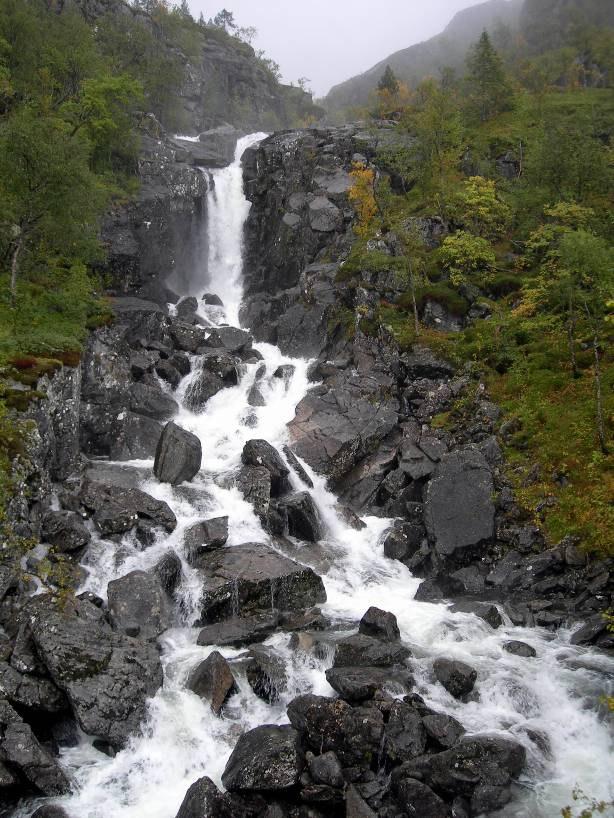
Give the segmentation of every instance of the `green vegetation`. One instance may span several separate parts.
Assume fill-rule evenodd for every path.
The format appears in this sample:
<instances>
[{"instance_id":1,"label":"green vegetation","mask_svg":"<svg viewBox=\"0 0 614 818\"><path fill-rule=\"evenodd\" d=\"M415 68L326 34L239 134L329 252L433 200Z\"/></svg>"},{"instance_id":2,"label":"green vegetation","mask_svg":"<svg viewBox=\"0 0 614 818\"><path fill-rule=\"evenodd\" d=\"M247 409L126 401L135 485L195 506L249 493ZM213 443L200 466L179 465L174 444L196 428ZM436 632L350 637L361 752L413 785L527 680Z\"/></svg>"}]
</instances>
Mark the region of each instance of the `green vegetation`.
<instances>
[{"instance_id":1,"label":"green vegetation","mask_svg":"<svg viewBox=\"0 0 614 818\"><path fill-rule=\"evenodd\" d=\"M406 136L405 147L380 152L378 166L404 183L393 191L385 177L375 187L376 206L368 223L362 218L359 237L339 276L368 287L375 276L395 273L406 289L393 303L382 302L376 320L369 319L368 333L385 327L405 350L420 342L460 366L470 361L515 431L502 435L510 475L524 508L555 542L568 533L578 534L587 550L612 554L614 475L613 441L614 413L614 221L614 93L606 84L614 42L614 30L567 24L558 31L555 50L535 54L509 37L501 57L486 35L469 52L466 77L427 79L399 112L398 134ZM462 332L443 333L419 320L428 301L440 303L451 316L466 316L472 303L485 318L472 320ZM414 229L422 217L439 217L449 229L437 248L429 250ZM452 428L473 409L462 402L434 423ZM590 53L595 83L571 68L584 63Z\"/></svg>"}]
</instances>

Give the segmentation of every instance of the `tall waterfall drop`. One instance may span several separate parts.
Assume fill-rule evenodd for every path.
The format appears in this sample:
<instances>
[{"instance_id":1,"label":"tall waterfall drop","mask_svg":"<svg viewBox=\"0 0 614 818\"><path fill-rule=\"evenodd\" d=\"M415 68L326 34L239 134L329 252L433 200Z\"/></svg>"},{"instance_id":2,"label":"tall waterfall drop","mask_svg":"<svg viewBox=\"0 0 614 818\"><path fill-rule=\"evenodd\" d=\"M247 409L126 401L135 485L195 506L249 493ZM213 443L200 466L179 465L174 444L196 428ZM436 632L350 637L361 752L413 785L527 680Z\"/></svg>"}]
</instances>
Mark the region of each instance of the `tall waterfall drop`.
<instances>
[{"instance_id":1,"label":"tall waterfall drop","mask_svg":"<svg viewBox=\"0 0 614 818\"><path fill-rule=\"evenodd\" d=\"M95 538L82 563L89 574L82 588L106 599L108 582L136 569L149 570L171 549L182 560L183 578L176 595L175 626L160 637L165 684L150 702L143 731L112 759L95 749L92 737L82 736L79 746L63 750L62 762L76 782L74 795L57 800L72 818L174 818L191 783L207 775L219 786L228 757L241 733L261 724L287 724L286 705L301 692L334 696L324 674L332 658L291 650L288 633L278 631L264 643L285 665L286 685L278 700L270 705L255 695L246 678L241 648L198 646L197 608L203 584L199 572L186 563L183 539L186 529L199 520L229 516L228 548L250 542L288 549L288 556L310 566L324 578L328 601L321 610L332 624L330 636L349 631L372 604L396 615L403 640L411 649L416 688L428 706L456 717L470 734L490 732L519 741L528 749L528 767L513 799L499 815L505 818L558 818L576 781L591 797L609 799L611 741L605 723L595 711L585 706L585 697L595 694L612 662L608 657L570 646L569 633L514 627L508 619L496 631L474 614L451 611L447 604L418 603L413 598L419 582L402 563L385 558L381 539L391 521L367 516L363 530L352 529L341 515L323 477L306 468L315 486L311 492L320 515L325 537L315 545L273 540L230 479L240 464L245 441L262 437L280 451L287 440L287 425L308 388L308 361L288 358L272 345L256 344L263 361L246 365L237 385L218 392L198 414L182 405L176 423L200 437L203 451L202 471L189 486L172 487L154 480L151 461L129 463L135 485L170 505L179 522L173 534L162 534L145 550L128 534L119 546ZM258 133L240 140L232 166L212 173L216 185L209 195L209 290L222 298L225 312L216 319L237 325L242 291L242 231L249 209L242 190L241 157L244 150L264 136ZM228 701L221 717L215 716L208 704L185 687L190 672L216 649L231 663L239 690ZM479 697L461 703L431 678L432 657L443 655L468 662L478 670ZM525 658L506 652L504 645L514 639L526 641L536 650L537 658ZM180 402L198 373L198 356L192 356L193 371L174 394ZM247 399L257 379L264 405L253 407ZM289 379L272 376L282 363L293 366ZM293 489L306 490L292 472ZM18 814L30 817L32 805ZM541 736L542 750L532 737Z\"/></svg>"}]
</instances>

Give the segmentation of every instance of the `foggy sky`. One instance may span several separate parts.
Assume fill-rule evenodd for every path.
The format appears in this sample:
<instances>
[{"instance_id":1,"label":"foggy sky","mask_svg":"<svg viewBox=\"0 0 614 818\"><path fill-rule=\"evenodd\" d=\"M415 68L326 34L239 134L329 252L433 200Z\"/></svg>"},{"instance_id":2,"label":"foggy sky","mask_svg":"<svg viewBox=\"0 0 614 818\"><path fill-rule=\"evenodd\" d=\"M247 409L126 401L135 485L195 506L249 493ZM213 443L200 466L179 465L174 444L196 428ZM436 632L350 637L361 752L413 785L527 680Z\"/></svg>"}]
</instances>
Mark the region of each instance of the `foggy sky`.
<instances>
[{"instance_id":1,"label":"foggy sky","mask_svg":"<svg viewBox=\"0 0 614 818\"><path fill-rule=\"evenodd\" d=\"M224 7L233 12L240 26L256 26L259 35L253 44L256 49L264 49L267 55L280 64L285 82L297 81L299 77L307 77L316 96L323 96L335 84L364 71L390 54L439 33L457 11L483 0L187 0L196 19L201 11L207 20Z\"/></svg>"}]
</instances>

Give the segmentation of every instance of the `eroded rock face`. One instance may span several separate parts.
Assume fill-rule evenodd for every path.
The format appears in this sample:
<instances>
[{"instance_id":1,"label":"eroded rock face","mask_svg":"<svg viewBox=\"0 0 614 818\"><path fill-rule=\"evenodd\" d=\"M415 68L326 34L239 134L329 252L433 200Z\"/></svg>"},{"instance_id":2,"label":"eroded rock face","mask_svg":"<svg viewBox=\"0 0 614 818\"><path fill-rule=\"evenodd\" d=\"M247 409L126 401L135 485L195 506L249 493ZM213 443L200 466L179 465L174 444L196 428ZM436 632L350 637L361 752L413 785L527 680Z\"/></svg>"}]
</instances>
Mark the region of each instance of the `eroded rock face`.
<instances>
[{"instance_id":1,"label":"eroded rock face","mask_svg":"<svg viewBox=\"0 0 614 818\"><path fill-rule=\"evenodd\" d=\"M220 549L202 557L200 567L204 583L201 601L201 616L203 623L212 623L236 615L247 616L268 611L273 608L286 611L304 609L325 601L326 595L321 578L310 569L284 557L265 545L254 543Z\"/></svg>"},{"instance_id":2,"label":"eroded rock face","mask_svg":"<svg viewBox=\"0 0 614 818\"><path fill-rule=\"evenodd\" d=\"M162 683L162 672L158 651L154 645L112 631L109 626L98 620L89 609L89 603L81 603L75 611L57 611L50 604L37 608L30 621L33 638L38 652L56 685L65 693L80 727L88 734L100 737L115 747L124 747L130 735L137 732L145 716L147 699L155 693Z\"/></svg>"}]
</instances>

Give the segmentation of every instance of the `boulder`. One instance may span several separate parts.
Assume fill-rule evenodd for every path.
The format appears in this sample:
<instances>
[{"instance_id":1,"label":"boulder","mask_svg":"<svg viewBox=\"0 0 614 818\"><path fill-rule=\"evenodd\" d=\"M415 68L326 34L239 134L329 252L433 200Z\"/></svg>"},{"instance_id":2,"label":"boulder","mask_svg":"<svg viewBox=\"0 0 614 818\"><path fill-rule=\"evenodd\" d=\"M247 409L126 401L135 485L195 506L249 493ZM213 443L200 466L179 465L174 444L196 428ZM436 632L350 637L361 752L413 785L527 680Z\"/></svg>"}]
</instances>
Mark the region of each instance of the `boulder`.
<instances>
[{"instance_id":1,"label":"boulder","mask_svg":"<svg viewBox=\"0 0 614 818\"><path fill-rule=\"evenodd\" d=\"M196 354L200 349L205 347L208 334L204 328L185 323L174 321L169 328L169 334L176 349L185 352Z\"/></svg>"},{"instance_id":2,"label":"boulder","mask_svg":"<svg viewBox=\"0 0 614 818\"><path fill-rule=\"evenodd\" d=\"M172 597L180 584L182 577L182 564L180 559L174 551L167 551L156 564L153 569L153 573L157 578L163 591Z\"/></svg>"},{"instance_id":3,"label":"boulder","mask_svg":"<svg viewBox=\"0 0 614 818\"><path fill-rule=\"evenodd\" d=\"M444 558L461 556L463 550L492 539L494 535L494 488L492 475L484 456L474 448L468 447L445 454L435 470L435 475L428 485L425 503L425 521L428 533L438 554Z\"/></svg>"},{"instance_id":4,"label":"boulder","mask_svg":"<svg viewBox=\"0 0 614 818\"><path fill-rule=\"evenodd\" d=\"M288 531L289 535L308 542L316 542L322 538L322 528L317 508L311 495L307 492L301 492L285 499L280 504L287 516Z\"/></svg>"},{"instance_id":5,"label":"boulder","mask_svg":"<svg viewBox=\"0 0 614 818\"><path fill-rule=\"evenodd\" d=\"M421 818L449 818L449 809L445 802L425 784L413 778L405 778L398 782L395 789L396 800L407 816L415 816Z\"/></svg>"},{"instance_id":6,"label":"boulder","mask_svg":"<svg viewBox=\"0 0 614 818\"><path fill-rule=\"evenodd\" d=\"M382 640L390 642L400 639L400 633L396 617L394 614L382 610L376 607L372 606L367 611L362 618L359 625L359 633Z\"/></svg>"},{"instance_id":7,"label":"boulder","mask_svg":"<svg viewBox=\"0 0 614 818\"><path fill-rule=\"evenodd\" d=\"M228 761L222 777L222 782L229 792L246 791L263 792L284 791L296 786L304 766L304 757L300 746L299 733L291 726L274 726L264 725L247 732L240 737Z\"/></svg>"},{"instance_id":8,"label":"boulder","mask_svg":"<svg viewBox=\"0 0 614 818\"><path fill-rule=\"evenodd\" d=\"M169 362L179 374L183 377L187 376L191 371L191 364L189 356L181 352L177 352L170 358Z\"/></svg>"},{"instance_id":9,"label":"boulder","mask_svg":"<svg viewBox=\"0 0 614 818\"><path fill-rule=\"evenodd\" d=\"M246 671L247 679L253 691L258 697L271 704L278 701L281 693L286 690L288 681L284 661L270 650L263 647L258 647L250 649Z\"/></svg>"},{"instance_id":10,"label":"boulder","mask_svg":"<svg viewBox=\"0 0 614 818\"><path fill-rule=\"evenodd\" d=\"M276 630L280 619L277 614L268 612L245 617L231 617L225 621L208 625L201 629L196 644L203 646L211 645L239 647L253 643L262 642Z\"/></svg>"},{"instance_id":11,"label":"boulder","mask_svg":"<svg viewBox=\"0 0 614 818\"><path fill-rule=\"evenodd\" d=\"M44 515L41 530L41 534L44 541L52 545L61 552L68 553L78 550L90 542L91 536L82 519L78 514L67 511L49 511Z\"/></svg>"},{"instance_id":12,"label":"boulder","mask_svg":"<svg viewBox=\"0 0 614 818\"><path fill-rule=\"evenodd\" d=\"M231 353L238 354L245 353L251 349L253 339L249 333L243 330L233 327L217 327L211 330L206 342L207 346L213 348L221 348Z\"/></svg>"},{"instance_id":13,"label":"boulder","mask_svg":"<svg viewBox=\"0 0 614 818\"><path fill-rule=\"evenodd\" d=\"M179 321L185 323L193 323L194 318L198 308L198 302L195 297L189 296L181 299L176 306L176 316Z\"/></svg>"},{"instance_id":14,"label":"boulder","mask_svg":"<svg viewBox=\"0 0 614 818\"><path fill-rule=\"evenodd\" d=\"M113 425L113 433L109 442L109 455L112 460L121 461L128 461L138 459L152 459L155 455L156 447L161 431L160 422L151 418L128 411L124 411L116 418Z\"/></svg>"},{"instance_id":15,"label":"boulder","mask_svg":"<svg viewBox=\"0 0 614 818\"><path fill-rule=\"evenodd\" d=\"M175 818L232 818L232 814L222 794L208 777L203 777L194 782L188 789L178 812Z\"/></svg>"},{"instance_id":16,"label":"boulder","mask_svg":"<svg viewBox=\"0 0 614 818\"><path fill-rule=\"evenodd\" d=\"M303 484L312 489L314 488L313 482L298 459L287 445L284 445L283 450L285 456L289 464Z\"/></svg>"},{"instance_id":17,"label":"boulder","mask_svg":"<svg viewBox=\"0 0 614 818\"><path fill-rule=\"evenodd\" d=\"M129 394L129 409L137 414L146 416L155 420L164 421L168 421L177 414L179 407L176 401L169 395L160 388L137 382L130 387Z\"/></svg>"},{"instance_id":18,"label":"boulder","mask_svg":"<svg viewBox=\"0 0 614 818\"><path fill-rule=\"evenodd\" d=\"M537 656L536 650L525 642L513 640L505 643L503 646L504 650L511 654L525 658L533 658Z\"/></svg>"},{"instance_id":19,"label":"boulder","mask_svg":"<svg viewBox=\"0 0 614 818\"><path fill-rule=\"evenodd\" d=\"M154 474L160 482L178 485L185 481L189 482L197 475L200 470L202 458L202 449L200 441L197 436L183 429L170 421L165 427L159 439L156 451L154 465Z\"/></svg>"},{"instance_id":20,"label":"boulder","mask_svg":"<svg viewBox=\"0 0 614 818\"><path fill-rule=\"evenodd\" d=\"M228 524L229 518L225 516L199 522L186 529L183 542L187 560L190 565L197 567L201 556L210 551L220 548L226 544L228 537Z\"/></svg>"},{"instance_id":21,"label":"boulder","mask_svg":"<svg viewBox=\"0 0 614 818\"><path fill-rule=\"evenodd\" d=\"M189 674L186 685L187 688L209 702L214 713L219 715L226 700L234 693L239 691L228 663L218 651L214 651Z\"/></svg>"},{"instance_id":22,"label":"boulder","mask_svg":"<svg viewBox=\"0 0 614 818\"><path fill-rule=\"evenodd\" d=\"M420 716L413 707L401 701L395 701L391 708L385 732L384 745L384 753L387 759L394 765L423 754L426 747L427 735Z\"/></svg>"},{"instance_id":23,"label":"boulder","mask_svg":"<svg viewBox=\"0 0 614 818\"><path fill-rule=\"evenodd\" d=\"M263 466L245 466L240 469L236 479L236 484L246 501L252 505L257 516L264 518L268 512L271 495L271 473Z\"/></svg>"},{"instance_id":24,"label":"boulder","mask_svg":"<svg viewBox=\"0 0 614 818\"><path fill-rule=\"evenodd\" d=\"M379 757L384 729L384 721L382 713L375 707L351 707L346 701L307 694L296 697L289 705L287 711L290 722L299 732L303 741L308 748L317 753L334 752L343 766L370 766L372 759Z\"/></svg>"},{"instance_id":25,"label":"boulder","mask_svg":"<svg viewBox=\"0 0 614 818\"><path fill-rule=\"evenodd\" d=\"M387 667L404 662L410 655L410 651L398 642L387 642L364 634L360 633L337 641L333 667Z\"/></svg>"},{"instance_id":26,"label":"boulder","mask_svg":"<svg viewBox=\"0 0 614 818\"><path fill-rule=\"evenodd\" d=\"M494 629L498 628L503 624L503 620L496 605L492 603L482 602L470 600L462 600L453 604L451 610L455 612L457 611L469 613L472 613L486 622Z\"/></svg>"},{"instance_id":27,"label":"boulder","mask_svg":"<svg viewBox=\"0 0 614 818\"><path fill-rule=\"evenodd\" d=\"M124 747L131 734L136 733L146 714L147 699L155 694L162 683L162 671L158 652L154 644L136 640L113 631L99 619L100 612L88 603L80 602L76 610L55 610L49 603L39 607L31 617L32 635L38 652L56 685L65 692L81 729L86 733L107 741L114 747Z\"/></svg>"},{"instance_id":28,"label":"boulder","mask_svg":"<svg viewBox=\"0 0 614 818\"><path fill-rule=\"evenodd\" d=\"M166 502L157 500L139 489L125 487L108 482L101 482L88 478L84 482L79 495L80 502L89 512L93 512L94 523L103 535L109 534L122 533L134 527L140 518L162 527L168 532L172 532L177 524L175 516Z\"/></svg>"},{"instance_id":29,"label":"boulder","mask_svg":"<svg viewBox=\"0 0 614 818\"><path fill-rule=\"evenodd\" d=\"M434 672L437 679L455 698L460 698L470 693L473 689L477 676L477 671L466 663L456 660L444 658L437 658L433 665Z\"/></svg>"},{"instance_id":30,"label":"boulder","mask_svg":"<svg viewBox=\"0 0 614 818\"><path fill-rule=\"evenodd\" d=\"M236 615L247 616L276 609L281 610L298 610L311 607L327 600L322 579L309 568L299 564L264 545L255 543L248 543L219 550L203 555L200 566L203 585L201 600L201 617L204 623L210 623Z\"/></svg>"},{"instance_id":31,"label":"boulder","mask_svg":"<svg viewBox=\"0 0 614 818\"><path fill-rule=\"evenodd\" d=\"M68 814L61 805L53 804L45 804L37 809L32 815L31 818L69 818Z\"/></svg>"},{"instance_id":32,"label":"boulder","mask_svg":"<svg viewBox=\"0 0 614 818\"><path fill-rule=\"evenodd\" d=\"M176 389L181 381L181 374L169 360L159 360L155 366L155 371L158 377L170 385L172 389Z\"/></svg>"},{"instance_id":33,"label":"boulder","mask_svg":"<svg viewBox=\"0 0 614 818\"><path fill-rule=\"evenodd\" d=\"M338 231L341 227L343 222L343 218L341 212L334 203L324 196L316 196L309 204L309 222L312 230L323 233L329 233Z\"/></svg>"},{"instance_id":34,"label":"boulder","mask_svg":"<svg viewBox=\"0 0 614 818\"><path fill-rule=\"evenodd\" d=\"M224 305L222 299L216 294L209 293L205 293L201 299L206 305L223 307Z\"/></svg>"},{"instance_id":35,"label":"boulder","mask_svg":"<svg viewBox=\"0 0 614 818\"><path fill-rule=\"evenodd\" d=\"M20 672L3 660L0 664L0 690L12 705L35 712L58 713L67 709L68 703L65 696L49 678Z\"/></svg>"},{"instance_id":36,"label":"boulder","mask_svg":"<svg viewBox=\"0 0 614 818\"><path fill-rule=\"evenodd\" d=\"M271 480L271 496L278 497L288 491L290 487L288 479L289 471L278 452L265 440L254 439L246 442L242 454L242 461L246 466L263 467L269 472Z\"/></svg>"},{"instance_id":37,"label":"boulder","mask_svg":"<svg viewBox=\"0 0 614 818\"><path fill-rule=\"evenodd\" d=\"M346 792L346 814L347 818L377 818L376 813L371 809L358 792L354 785L350 785Z\"/></svg>"},{"instance_id":38,"label":"boulder","mask_svg":"<svg viewBox=\"0 0 614 818\"><path fill-rule=\"evenodd\" d=\"M0 793L3 787L17 781L16 776L20 776L27 780L43 796L57 796L67 794L70 790L70 781L57 762L39 742L29 726L10 705L4 698L0 698L0 781Z\"/></svg>"},{"instance_id":39,"label":"boulder","mask_svg":"<svg viewBox=\"0 0 614 818\"><path fill-rule=\"evenodd\" d=\"M465 732L464 727L455 719L447 714L434 714L425 715L422 720L427 736L441 749L447 749L454 746Z\"/></svg>"},{"instance_id":40,"label":"boulder","mask_svg":"<svg viewBox=\"0 0 614 818\"><path fill-rule=\"evenodd\" d=\"M155 639L171 625L171 611L169 601L157 577L144 571L136 570L119 579L109 582L107 588L109 615L111 623L117 630L139 636L143 639Z\"/></svg>"},{"instance_id":41,"label":"boulder","mask_svg":"<svg viewBox=\"0 0 614 818\"><path fill-rule=\"evenodd\" d=\"M387 558L403 561L407 560L414 556L420 548L425 536L426 532L423 526L417 523L410 522L398 521L387 534L384 540L384 553Z\"/></svg>"},{"instance_id":42,"label":"boulder","mask_svg":"<svg viewBox=\"0 0 614 818\"><path fill-rule=\"evenodd\" d=\"M289 383L294 375L296 368L293 364L281 364L273 373L273 377L277 379L282 380L287 384Z\"/></svg>"},{"instance_id":43,"label":"boulder","mask_svg":"<svg viewBox=\"0 0 614 818\"><path fill-rule=\"evenodd\" d=\"M210 351L202 358L199 371L193 378L186 389L184 403L187 408L194 412L202 411L207 401L223 389L237 385L239 381L238 361L232 354L226 351Z\"/></svg>"},{"instance_id":44,"label":"boulder","mask_svg":"<svg viewBox=\"0 0 614 818\"><path fill-rule=\"evenodd\" d=\"M408 694L414 683L413 676L406 668L385 668L364 666L366 667L334 667L326 670L326 679L336 692L344 699L349 702L360 702L373 698L379 690L388 690L396 694L400 693Z\"/></svg>"},{"instance_id":45,"label":"boulder","mask_svg":"<svg viewBox=\"0 0 614 818\"><path fill-rule=\"evenodd\" d=\"M599 613L592 617L583 625L571 635L570 642L573 645L586 645L594 643L607 629L607 620Z\"/></svg>"},{"instance_id":46,"label":"boulder","mask_svg":"<svg viewBox=\"0 0 614 818\"><path fill-rule=\"evenodd\" d=\"M322 784L336 788L342 788L345 782L341 765L335 753L330 751L317 756L307 751L306 758L309 772L314 782Z\"/></svg>"},{"instance_id":47,"label":"boulder","mask_svg":"<svg viewBox=\"0 0 614 818\"><path fill-rule=\"evenodd\" d=\"M254 383L250 389L248 393L247 400L248 405L255 407L262 407L266 406L266 401L262 393L261 387L259 383Z\"/></svg>"}]
</instances>

